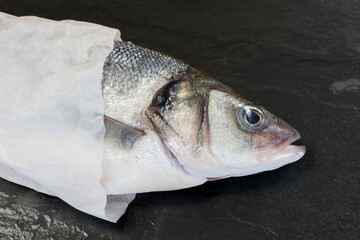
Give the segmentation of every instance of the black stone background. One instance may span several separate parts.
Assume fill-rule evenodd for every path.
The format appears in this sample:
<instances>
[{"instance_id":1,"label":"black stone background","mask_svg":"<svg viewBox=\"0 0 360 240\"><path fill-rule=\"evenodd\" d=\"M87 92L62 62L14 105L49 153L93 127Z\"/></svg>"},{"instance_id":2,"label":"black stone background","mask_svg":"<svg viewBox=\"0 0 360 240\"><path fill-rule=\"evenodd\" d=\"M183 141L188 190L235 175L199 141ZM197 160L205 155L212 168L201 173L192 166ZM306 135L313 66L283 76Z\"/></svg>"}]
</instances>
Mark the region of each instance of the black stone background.
<instances>
[{"instance_id":1,"label":"black stone background","mask_svg":"<svg viewBox=\"0 0 360 240\"><path fill-rule=\"evenodd\" d=\"M299 143L307 146L307 154L300 161L277 170L250 176L209 182L201 186L179 191L139 194L126 213L116 225L79 212L58 199L44 195L0 179L0 239L222 239L293 239L360 239L360 213L359 206L360 186L359 149L360 133L360 0L258 0L224 1L208 0L186 1L154 0L150 1L78 0L33 1L27 0L0 0L0 11L16 15L34 15L56 20L71 19L93 22L120 29L124 40L131 41L139 45L169 53L199 68L230 86L249 99L264 106L293 125L303 136Z\"/></svg>"}]
</instances>

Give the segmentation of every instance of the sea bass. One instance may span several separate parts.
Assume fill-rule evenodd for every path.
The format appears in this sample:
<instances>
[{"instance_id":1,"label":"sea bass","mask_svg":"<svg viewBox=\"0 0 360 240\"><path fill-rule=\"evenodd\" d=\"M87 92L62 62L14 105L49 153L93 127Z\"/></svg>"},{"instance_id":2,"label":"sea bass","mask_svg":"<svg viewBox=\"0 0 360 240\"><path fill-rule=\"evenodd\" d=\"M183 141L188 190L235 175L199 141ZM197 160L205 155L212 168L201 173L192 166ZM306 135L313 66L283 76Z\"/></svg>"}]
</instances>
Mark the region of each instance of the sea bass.
<instances>
[{"instance_id":1,"label":"sea bass","mask_svg":"<svg viewBox=\"0 0 360 240\"><path fill-rule=\"evenodd\" d=\"M300 137L299 133L288 124L265 109L246 100L230 88L188 64L162 53L141 47L125 41L116 41L113 48L104 65L102 84L102 90L105 106L104 120L106 129L102 184L108 193L112 195L180 189L199 185L209 180L221 179L234 176L242 176L275 169L300 159L305 154L305 147L290 145Z\"/></svg>"}]
</instances>

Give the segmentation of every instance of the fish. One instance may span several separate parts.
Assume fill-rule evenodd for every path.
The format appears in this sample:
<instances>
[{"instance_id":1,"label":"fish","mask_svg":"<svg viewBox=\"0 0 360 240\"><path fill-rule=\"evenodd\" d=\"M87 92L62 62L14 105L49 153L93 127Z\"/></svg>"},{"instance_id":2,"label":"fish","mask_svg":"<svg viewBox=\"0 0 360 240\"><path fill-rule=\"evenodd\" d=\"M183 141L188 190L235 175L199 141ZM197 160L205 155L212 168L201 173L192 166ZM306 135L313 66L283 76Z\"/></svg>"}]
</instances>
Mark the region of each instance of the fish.
<instances>
[{"instance_id":1,"label":"fish","mask_svg":"<svg viewBox=\"0 0 360 240\"><path fill-rule=\"evenodd\" d=\"M0 176L4 179L61 199L81 211L115 223L139 193L176 190L197 186L206 182L232 177L238 177L275 169L300 159L305 153L305 147L293 145L300 135L294 128L262 107L251 102L227 86L198 69L174 57L121 40L119 30L83 22L65 21L60 22L34 17L15 17L0 13L1 37L0 46L3 56L0 71L2 75L0 93ZM26 49L37 49L35 54L18 54Z\"/></svg>"},{"instance_id":2,"label":"fish","mask_svg":"<svg viewBox=\"0 0 360 240\"><path fill-rule=\"evenodd\" d=\"M144 192L176 190L200 185L206 182L231 177L238 177L276 169L300 159L305 153L306 147L293 145L301 136L293 127L261 106L252 103L227 86L194 67L166 54L139 46L128 41L114 41L114 46L104 64L101 84L104 103L104 122L106 127L104 157L102 165L103 171L101 182L109 195L132 195Z\"/></svg>"}]
</instances>

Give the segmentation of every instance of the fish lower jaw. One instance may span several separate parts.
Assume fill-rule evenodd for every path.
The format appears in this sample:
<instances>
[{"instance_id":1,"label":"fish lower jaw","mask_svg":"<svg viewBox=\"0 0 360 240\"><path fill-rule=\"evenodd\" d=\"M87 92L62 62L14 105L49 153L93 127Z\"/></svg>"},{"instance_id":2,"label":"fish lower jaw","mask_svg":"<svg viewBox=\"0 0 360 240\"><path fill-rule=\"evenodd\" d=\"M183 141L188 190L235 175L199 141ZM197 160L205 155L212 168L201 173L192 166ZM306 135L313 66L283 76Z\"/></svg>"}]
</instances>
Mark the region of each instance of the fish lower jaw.
<instances>
[{"instance_id":1,"label":"fish lower jaw","mask_svg":"<svg viewBox=\"0 0 360 240\"><path fill-rule=\"evenodd\" d=\"M296 161L303 157L306 151L305 147L304 146L288 145L279 153L272 156L270 160L272 162L274 162L274 166L280 165L279 166L279 167Z\"/></svg>"},{"instance_id":2,"label":"fish lower jaw","mask_svg":"<svg viewBox=\"0 0 360 240\"><path fill-rule=\"evenodd\" d=\"M256 160L253 161L253 163L236 170L229 176L236 177L250 175L260 173L260 172L271 171L296 161L303 157L305 153L305 147L302 146L288 145L281 153L265 155L263 155L259 161L259 156L256 156Z\"/></svg>"},{"instance_id":3,"label":"fish lower jaw","mask_svg":"<svg viewBox=\"0 0 360 240\"><path fill-rule=\"evenodd\" d=\"M303 157L306 151L305 146L288 145L279 147L280 146L272 147L263 147L260 151L255 154L255 158L246 165L236 167L224 166L222 168L218 166L213 168L211 172L209 169L196 170L185 166L184 169L191 175L203 178L205 178L210 181L232 177L237 177L249 175L256 174L261 172L274 170L283 166L294 162L298 160Z\"/></svg>"},{"instance_id":4,"label":"fish lower jaw","mask_svg":"<svg viewBox=\"0 0 360 240\"><path fill-rule=\"evenodd\" d=\"M291 145L284 145L286 146L274 147L270 147L259 149L256 154L256 161L260 163L265 163L274 162L284 163L283 165L296 161L303 157L307 149L303 146Z\"/></svg>"}]
</instances>

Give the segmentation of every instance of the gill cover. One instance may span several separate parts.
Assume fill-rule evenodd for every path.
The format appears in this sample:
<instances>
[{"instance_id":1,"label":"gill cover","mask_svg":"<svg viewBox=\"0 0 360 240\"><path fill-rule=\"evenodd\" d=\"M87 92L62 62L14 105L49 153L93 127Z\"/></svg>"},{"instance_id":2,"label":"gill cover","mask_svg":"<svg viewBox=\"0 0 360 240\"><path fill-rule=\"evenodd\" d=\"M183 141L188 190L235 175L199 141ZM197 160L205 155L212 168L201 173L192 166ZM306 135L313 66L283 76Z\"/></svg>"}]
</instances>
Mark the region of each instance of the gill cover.
<instances>
[{"instance_id":1,"label":"gill cover","mask_svg":"<svg viewBox=\"0 0 360 240\"><path fill-rule=\"evenodd\" d=\"M209 94L215 86L225 91L232 91L214 80L210 80L203 76L195 74L186 74L173 77L170 82L157 92L154 97L152 102L146 110L145 113L147 117L151 122L154 128L166 146L177 159L186 171L192 174L208 178L215 178L227 176L232 166L226 165L213 154L211 148L209 117L208 112L209 98Z\"/></svg>"}]
</instances>

